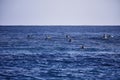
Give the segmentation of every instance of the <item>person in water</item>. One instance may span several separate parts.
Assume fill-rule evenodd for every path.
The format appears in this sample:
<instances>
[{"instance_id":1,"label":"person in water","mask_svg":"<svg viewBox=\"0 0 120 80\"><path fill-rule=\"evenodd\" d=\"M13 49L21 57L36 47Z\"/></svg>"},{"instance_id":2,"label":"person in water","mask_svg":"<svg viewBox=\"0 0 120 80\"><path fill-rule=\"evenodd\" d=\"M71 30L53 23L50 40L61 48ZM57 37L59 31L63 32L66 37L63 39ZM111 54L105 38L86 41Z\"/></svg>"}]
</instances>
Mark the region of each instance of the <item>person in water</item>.
<instances>
[{"instance_id":1,"label":"person in water","mask_svg":"<svg viewBox=\"0 0 120 80\"><path fill-rule=\"evenodd\" d=\"M27 38L31 38L33 36L31 35L27 35Z\"/></svg>"},{"instance_id":2,"label":"person in water","mask_svg":"<svg viewBox=\"0 0 120 80\"><path fill-rule=\"evenodd\" d=\"M103 37L103 39L108 39L114 37L108 34L104 34Z\"/></svg>"},{"instance_id":3,"label":"person in water","mask_svg":"<svg viewBox=\"0 0 120 80\"><path fill-rule=\"evenodd\" d=\"M68 35L66 35L66 38L70 38L70 36Z\"/></svg>"},{"instance_id":4,"label":"person in water","mask_svg":"<svg viewBox=\"0 0 120 80\"><path fill-rule=\"evenodd\" d=\"M27 38L31 37L29 36L31 35L27 35Z\"/></svg>"},{"instance_id":5,"label":"person in water","mask_svg":"<svg viewBox=\"0 0 120 80\"><path fill-rule=\"evenodd\" d=\"M103 39L108 39L108 35L106 34L104 34L103 37Z\"/></svg>"},{"instance_id":6,"label":"person in water","mask_svg":"<svg viewBox=\"0 0 120 80\"><path fill-rule=\"evenodd\" d=\"M72 42L73 39L68 35L66 35L66 37L68 40L68 42Z\"/></svg>"},{"instance_id":7,"label":"person in water","mask_svg":"<svg viewBox=\"0 0 120 80\"><path fill-rule=\"evenodd\" d=\"M83 49L86 47L83 45L82 44L80 48Z\"/></svg>"},{"instance_id":8,"label":"person in water","mask_svg":"<svg viewBox=\"0 0 120 80\"><path fill-rule=\"evenodd\" d=\"M51 39L51 36L46 36L45 40L47 40Z\"/></svg>"},{"instance_id":9,"label":"person in water","mask_svg":"<svg viewBox=\"0 0 120 80\"><path fill-rule=\"evenodd\" d=\"M68 38L68 42L72 42L72 41L71 37L69 40Z\"/></svg>"}]
</instances>

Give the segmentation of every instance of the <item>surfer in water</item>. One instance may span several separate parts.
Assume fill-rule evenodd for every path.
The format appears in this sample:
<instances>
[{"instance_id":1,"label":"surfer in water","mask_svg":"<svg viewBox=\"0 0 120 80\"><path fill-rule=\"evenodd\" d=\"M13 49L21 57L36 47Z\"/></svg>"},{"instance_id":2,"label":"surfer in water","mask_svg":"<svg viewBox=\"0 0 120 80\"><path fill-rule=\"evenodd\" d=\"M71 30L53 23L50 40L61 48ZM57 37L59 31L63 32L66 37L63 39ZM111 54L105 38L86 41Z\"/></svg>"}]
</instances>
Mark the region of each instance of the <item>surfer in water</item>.
<instances>
[{"instance_id":1,"label":"surfer in water","mask_svg":"<svg viewBox=\"0 0 120 80\"><path fill-rule=\"evenodd\" d=\"M72 39L70 38L69 37L68 42L72 42Z\"/></svg>"},{"instance_id":2,"label":"surfer in water","mask_svg":"<svg viewBox=\"0 0 120 80\"><path fill-rule=\"evenodd\" d=\"M29 35L28 33L27 38L31 39L29 38L32 38L32 35Z\"/></svg>"},{"instance_id":3,"label":"surfer in water","mask_svg":"<svg viewBox=\"0 0 120 80\"><path fill-rule=\"evenodd\" d=\"M103 39L108 39L114 37L108 34L104 34L103 37Z\"/></svg>"},{"instance_id":4,"label":"surfer in water","mask_svg":"<svg viewBox=\"0 0 120 80\"><path fill-rule=\"evenodd\" d=\"M70 36L68 35L66 35L66 38L70 38Z\"/></svg>"},{"instance_id":5,"label":"surfer in water","mask_svg":"<svg viewBox=\"0 0 120 80\"><path fill-rule=\"evenodd\" d=\"M45 40L50 40L51 38L51 36L47 35L45 38Z\"/></svg>"},{"instance_id":6,"label":"surfer in water","mask_svg":"<svg viewBox=\"0 0 120 80\"><path fill-rule=\"evenodd\" d=\"M108 35L106 34L104 34L103 37L103 39L108 39Z\"/></svg>"},{"instance_id":7,"label":"surfer in water","mask_svg":"<svg viewBox=\"0 0 120 80\"><path fill-rule=\"evenodd\" d=\"M82 44L80 48L83 49L86 47L83 45Z\"/></svg>"},{"instance_id":8,"label":"surfer in water","mask_svg":"<svg viewBox=\"0 0 120 80\"><path fill-rule=\"evenodd\" d=\"M68 42L72 42L73 39L68 35L66 35L66 39L67 37Z\"/></svg>"}]
</instances>

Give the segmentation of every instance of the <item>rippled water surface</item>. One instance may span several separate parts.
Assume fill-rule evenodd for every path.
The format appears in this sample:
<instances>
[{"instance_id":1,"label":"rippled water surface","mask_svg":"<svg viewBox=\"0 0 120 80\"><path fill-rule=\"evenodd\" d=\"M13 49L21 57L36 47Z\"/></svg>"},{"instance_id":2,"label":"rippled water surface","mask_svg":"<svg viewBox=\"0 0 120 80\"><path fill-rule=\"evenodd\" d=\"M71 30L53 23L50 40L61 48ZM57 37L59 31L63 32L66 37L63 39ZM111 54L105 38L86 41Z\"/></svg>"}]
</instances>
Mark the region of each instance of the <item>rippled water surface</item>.
<instances>
[{"instance_id":1,"label":"rippled water surface","mask_svg":"<svg viewBox=\"0 0 120 80\"><path fill-rule=\"evenodd\" d=\"M120 26L105 26L89 27L64 26L45 26L41 27L35 26L0 26L0 80L120 80ZM108 34L113 36L107 39L103 39L103 34ZM84 45L84 49L81 48L81 45ZM70 38L66 38L66 35L70 36L68 37ZM71 41L68 40L71 39Z\"/></svg>"}]
</instances>

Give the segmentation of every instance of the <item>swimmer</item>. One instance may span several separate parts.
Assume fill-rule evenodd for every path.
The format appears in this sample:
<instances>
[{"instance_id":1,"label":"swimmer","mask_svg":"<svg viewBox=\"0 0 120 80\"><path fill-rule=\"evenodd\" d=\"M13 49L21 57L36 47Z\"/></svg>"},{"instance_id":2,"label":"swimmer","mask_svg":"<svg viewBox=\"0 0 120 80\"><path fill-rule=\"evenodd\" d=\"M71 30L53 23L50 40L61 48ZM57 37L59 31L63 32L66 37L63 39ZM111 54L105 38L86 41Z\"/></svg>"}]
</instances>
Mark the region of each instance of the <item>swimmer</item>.
<instances>
[{"instance_id":1,"label":"swimmer","mask_svg":"<svg viewBox=\"0 0 120 80\"><path fill-rule=\"evenodd\" d=\"M72 39L69 39L68 42L72 42Z\"/></svg>"},{"instance_id":2,"label":"swimmer","mask_svg":"<svg viewBox=\"0 0 120 80\"><path fill-rule=\"evenodd\" d=\"M84 49L85 48L84 45L80 45L82 46L79 48Z\"/></svg>"},{"instance_id":3,"label":"swimmer","mask_svg":"<svg viewBox=\"0 0 120 80\"><path fill-rule=\"evenodd\" d=\"M113 37L113 36L108 34L104 34L103 37L103 39L108 39Z\"/></svg>"},{"instance_id":4,"label":"swimmer","mask_svg":"<svg viewBox=\"0 0 120 80\"><path fill-rule=\"evenodd\" d=\"M31 35L27 35L27 38L31 37L29 36Z\"/></svg>"},{"instance_id":5,"label":"swimmer","mask_svg":"<svg viewBox=\"0 0 120 80\"><path fill-rule=\"evenodd\" d=\"M32 36L31 35L27 35L27 38L31 38Z\"/></svg>"},{"instance_id":6,"label":"swimmer","mask_svg":"<svg viewBox=\"0 0 120 80\"><path fill-rule=\"evenodd\" d=\"M106 34L104 34L103 37L103 39L108 39L108 35Z\"/></svg>"},{"instance_id":7,"label":"swimmer","mask_svg":"<svg viewBox=\"0 0 120 80\"><path fill-rule=\"evenodd\" d=\"M45 40L48 40L52 38L50 36L46 36Z\"/></svg>"},{"instance_id":8,"label":"swimmer","mask_svg":"<svg viewBox=\"0 0 120 80\"><path fill-rule=\"evenodd\" d=\"M110 38L114 37L112 35L108 35L109 39Z\"/></svg>"},{"instance_id":9,"label":"swimmer","mask_svg":"<svg viewBox=\"0 0 120 80\"><path fill-rule=\"evenodd\" d=\"M66 35L66 38L70 38L70 36L68 35Z\"/></svg>"}]
</instances>

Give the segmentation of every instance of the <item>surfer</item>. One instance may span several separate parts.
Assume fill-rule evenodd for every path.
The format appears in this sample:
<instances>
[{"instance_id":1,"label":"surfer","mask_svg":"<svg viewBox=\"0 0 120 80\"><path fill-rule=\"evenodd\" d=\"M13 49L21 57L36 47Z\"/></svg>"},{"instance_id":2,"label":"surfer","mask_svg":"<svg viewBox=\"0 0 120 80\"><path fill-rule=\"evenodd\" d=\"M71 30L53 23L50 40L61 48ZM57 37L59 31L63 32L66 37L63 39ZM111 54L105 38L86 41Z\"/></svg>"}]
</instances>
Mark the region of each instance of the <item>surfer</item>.
<instances>
[{"instance_id":1,"label":"surfer","mask_svg":"<svg viewBox=\"0 0 120 80\"><path fill-rule=\"evenodd\" d=\"M67 37L68 42L72 42L73 39L68 35L66 35L66 39Z\"/></svg>"},{"instance_id":2,"label":"surfer","mask_svg":"<svg viewBox=\"0 0 120 80\"><path fill-rule=\"evenodd\" d=\"M32 36L31 35L27 35L27 38L31 38Z\"/></svg>"},{"instance_id":3,"label":"surfer","mask_svg":"<svg viewBox=\"0 0 120 80\"><path fill-rule=\"evenodd\" d=\"M45 40L47 40L51 39L51 36L46 36Z\"/></svg>"},{"instance_id":4,"label":"surfer","mask_svg":"<svg viewBox=\"0 0 120 80\"><path fill-rule=\"evenodd\" d=\"M66 38L70 38L70 36L68 35L66 35Z\"/></svg>"},{"instance_id":5,"label":"surfer","mask_svg":"<svg viewBox=\"0 0 120 80\"><path fill-rule=\"evenodd\" d=\"M109 34L104 34L103 37L103 39L108 39L114 37Z\"/></svg>"},{"instance_id":6,"label":"surfer","mask_svg":"<svg viewBox=\"0 0 120 80\"><path fill-rule=\"evenodd\" d=\"M114 37L112 35L108 35L109 39L110 38Z\"/></svg>"},{"instance_id":7,"label":"surfer","mask_svg":"<svg viewBox=\"0 0 120 80\"><path fill-rule=\"evenodd\" d=\"M104 34L103 37L103 39L108 39L108 35L106 34Z\"/></svg>"},{"instance_id":8,"label":"surfer","mask_svg":"<svg viewBox=\"0 0 120 80\"><path fill-rule=\"evenodd\" d=\"M27 38L31 37L29 36L31 35L27 35Z\"/></svg>"},{"instance_id":9,"label":"surfer","mask_svg":"<svg viewBox=\"0 0 120 80\"><path fill-rule=\"evenodd\" d=\"M72 42L72 41L71 37L69 40L68 38L68 42Z\"/></svg>"},{"instance_id":10,"label":"surfer","mask_svg":"<svg viewBox=\"0 0 120 80\"><path fill-rule=\"evenodd\" d=\"M83 49L86 47L83 45L82 44L80 48Z\"/></svg>"}]
</instances>

